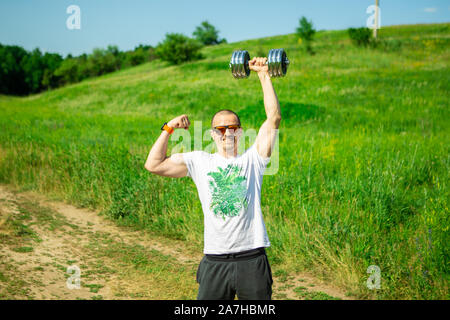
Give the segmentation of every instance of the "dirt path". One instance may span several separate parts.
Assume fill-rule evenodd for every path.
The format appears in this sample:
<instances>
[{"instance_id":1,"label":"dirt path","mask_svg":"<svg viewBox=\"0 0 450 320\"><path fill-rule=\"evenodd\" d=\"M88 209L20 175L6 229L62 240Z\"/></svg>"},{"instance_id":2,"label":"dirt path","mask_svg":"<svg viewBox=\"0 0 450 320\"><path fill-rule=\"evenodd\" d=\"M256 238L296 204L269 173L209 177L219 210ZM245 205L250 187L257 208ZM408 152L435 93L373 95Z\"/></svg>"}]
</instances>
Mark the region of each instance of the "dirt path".
<instances>
[{"instance_id":1,"label":"dirt path","mask_svg":"<svg viewBox=\"0 0 450 320\"><path fill-rule=\"evenodd\" d=\"M97 212L79 208L60 202L50 201L44 197L33 192L16 192L10 186L0 185L0 299L195 299L197 290L195 275L198 264L202 257L202 253L195 250L185 242L165 238L143 231L137 231L118 226L101 216ZM307 274L287 275L282 273L274 277L273 299L348 299L342 291L325 284ZM67 280L75 276L68 273L68 266L74 266L80 270L80 288L69 289L77 282ZM272 273L277 274L274 267Z\"/></svg>"}]
</instances>

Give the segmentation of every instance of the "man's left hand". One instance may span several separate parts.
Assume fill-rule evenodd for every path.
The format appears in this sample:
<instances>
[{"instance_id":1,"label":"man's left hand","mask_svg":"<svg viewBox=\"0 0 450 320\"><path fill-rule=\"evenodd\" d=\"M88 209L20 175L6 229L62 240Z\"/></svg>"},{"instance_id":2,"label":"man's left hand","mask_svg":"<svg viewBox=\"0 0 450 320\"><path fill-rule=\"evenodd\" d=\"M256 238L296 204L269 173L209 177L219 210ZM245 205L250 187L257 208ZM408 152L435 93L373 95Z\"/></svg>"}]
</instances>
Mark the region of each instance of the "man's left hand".
<instances>
[{"instance_id":1,"label":"man's left hand","mask_svg":"<svg viewBox=\"0 0 450 320\"><path fill-rule=\"evenodd\" d=\"M265 57L255 57L249 61L249 66L250 70L252 70L258 73L258 75L266 73L268 73L268 65L266 64L267 58Z\"/></svg>"}]
</instances>

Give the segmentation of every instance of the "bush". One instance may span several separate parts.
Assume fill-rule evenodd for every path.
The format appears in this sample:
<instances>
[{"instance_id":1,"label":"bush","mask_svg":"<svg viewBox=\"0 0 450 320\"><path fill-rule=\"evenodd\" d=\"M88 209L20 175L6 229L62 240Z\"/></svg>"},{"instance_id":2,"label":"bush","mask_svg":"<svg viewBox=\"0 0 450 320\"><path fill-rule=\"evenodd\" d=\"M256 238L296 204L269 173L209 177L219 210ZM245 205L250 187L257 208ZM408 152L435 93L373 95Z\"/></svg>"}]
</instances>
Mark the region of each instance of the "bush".
<instances>
[{"instance_id":1,"label":"bush","mask_svg":"<svg viewBox=\"0 0 450 320\"><path fill-rule=\"evenodd\" d=\"M297 34L305 45L307 52L314 55L314 51L312 49L311 44L316 31L313 27L312 21L308 21L304 16L300 19L299 23L299 27L297 29Z\"/></svg>"},{"instance_id":2,"label":"bush","mask_svg":"<svg viewBox=\"0 0 450 320\"><path fill-rule=\"evenodd\" d=\"M200 26L197 26L195 31L193 33L194 38L199 41L205 45L214 45L224 43L226 43L226 39L220 39L219 41L218 35L219 31L212 25L207 22L209 21L203 21Z\"/></svg>"},{"instance_id":3,"label":"bush","mask_svg":"<svg viewBox=\"0 0 450 320\"><path fill-rule=\"evenodd\" d=\"M348 31L349 36L352 42L358 46L365 46L365 47L371 44L372 40L372 32L373 31L368 28L364 27L360 28L349 28Z\"/></svg>"},{"instance_id":4,"label":"bush","mask_svg":"<svg viewBox=\"0 0 450 320\"><path fill-rule=\"evenodd\" d=\"M124 53L123 64L124 67L133 66L139 65L139 64L151 61L155 59L156 57L154 52L154 48L150 46L141 44L132 51L129 51Z\"/></svg>"},{"instance_id":5,"label":"bush","mask_svg":"<svg viewBox=\"0 0 450 320\"><path fill-rule=\"evenodd\" d=\"M74 58L66 58L56 70L55 69L54 75L58 78L59 78L61 82L60 84L68 84L77 82L81 80L80 77L79 67L80 65L76 59Z\"/></svg>"},{"instance_id":6,"label":"bush","mask_svg":"<svg viewBox=\"0 0 450 320\"><path fill-rule=\"evenodd\" d=\"M87 62L90 70L89 76L97 76L112 72L118 70L120 67L120 62L117 47L113 46L108 46L108 49L104 50L105 49L95 48L92 53L92 54L88 56Z\"/></svg>"},{"instance_id":7,"label":"bush","mask_svg":"<svg viewBox=\"0 0 450 320\"><path fill-rule=\"evenodd\" d=\"M167 61L172 64L182 64L180 63L203 58L199 51L202 47L202 44L198 41L190 38L182 34L176 33L172 33L170 34L166 34L165 40L156 47L155 54L162 60Z\"/></svg>"}]
</instances>

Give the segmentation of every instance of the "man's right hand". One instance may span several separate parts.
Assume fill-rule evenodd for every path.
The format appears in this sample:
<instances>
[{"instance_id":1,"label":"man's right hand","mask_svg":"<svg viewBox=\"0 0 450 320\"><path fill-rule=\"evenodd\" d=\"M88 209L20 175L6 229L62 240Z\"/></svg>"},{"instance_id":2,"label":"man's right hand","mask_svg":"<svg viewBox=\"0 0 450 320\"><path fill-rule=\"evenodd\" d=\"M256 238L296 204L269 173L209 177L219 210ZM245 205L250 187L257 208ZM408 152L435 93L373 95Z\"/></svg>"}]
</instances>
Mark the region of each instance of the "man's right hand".
<instances>
[{"instance_id":1,"label":"man's right hand","mask_svg":"<svg viewBox=\"0 0 450 320\"><path fill-rule=\"evenodd\" d=\"M167 123L168 126L175 129L178 128L183 128L187 130L189 128L190 124L190 122L187 115L184 114L184 115L179 116L171 120Z\"/></svg>"}]
</instances>

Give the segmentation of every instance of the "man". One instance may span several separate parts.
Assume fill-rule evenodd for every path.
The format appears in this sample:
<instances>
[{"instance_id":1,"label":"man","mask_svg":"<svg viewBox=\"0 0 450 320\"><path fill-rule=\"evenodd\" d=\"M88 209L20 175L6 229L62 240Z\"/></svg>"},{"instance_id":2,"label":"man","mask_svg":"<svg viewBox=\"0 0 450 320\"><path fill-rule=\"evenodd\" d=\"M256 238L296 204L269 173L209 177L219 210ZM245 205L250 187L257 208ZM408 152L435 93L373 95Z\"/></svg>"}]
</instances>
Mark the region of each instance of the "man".
<instances>
[{"instance_id":1,"label":"man","mask_svg":"<svg viewBox=\"0 0 450 320\"><path fill-rule=\"evenodd\" d=\"M267 118L259 130L255 143L240 156L237 151L239 138L242 133L241 123L237 114L230 110L221 110L213 116L211 134L219 151L214 154L198 151L174 154L170 158L166 156L168 140L174 128L188 129L190 122L186 115L182 115L164 124L162 133L153 146L144 167L154 174L170 177L181 177L190 176L196 184L204 215L204 254L197 271L197 280L199 287L197 299L234 299L236 293L239 299L271 299L273 281L270 267L264 248L270 246L261 210L260 197L263 173L270 159L281 118L280 107L266 65L267 58L253 58L249 63L250 70L257 72L263 89L265 110Z\"/></svg>"}]
</instances>

